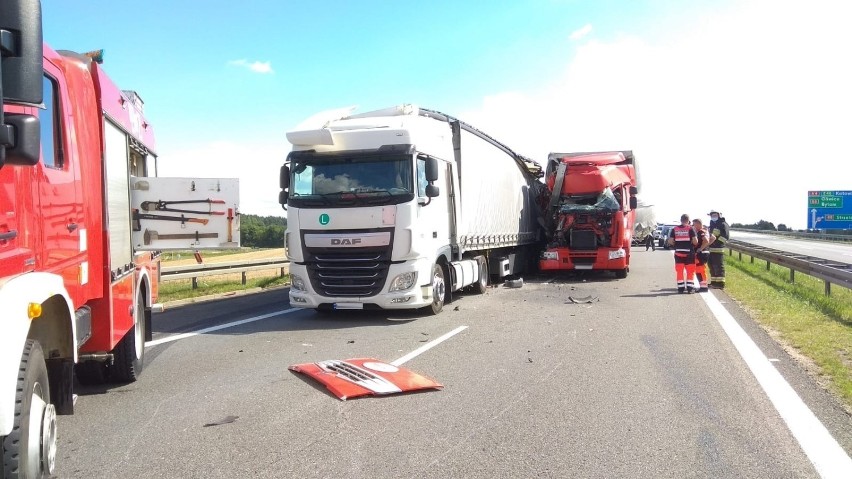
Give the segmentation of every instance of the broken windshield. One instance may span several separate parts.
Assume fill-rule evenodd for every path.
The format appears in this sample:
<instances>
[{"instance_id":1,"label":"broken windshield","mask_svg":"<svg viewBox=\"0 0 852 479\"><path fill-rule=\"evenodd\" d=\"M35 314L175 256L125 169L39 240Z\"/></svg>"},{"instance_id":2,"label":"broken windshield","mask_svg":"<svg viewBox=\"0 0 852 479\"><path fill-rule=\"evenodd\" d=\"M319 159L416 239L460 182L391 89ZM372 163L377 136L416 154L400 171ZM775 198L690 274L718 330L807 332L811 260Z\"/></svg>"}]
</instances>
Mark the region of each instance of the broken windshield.
<instances>
[{"instance_id":1,"label":"broken windshield","mask_svg":"<svg viewBox=\"0 0 852 479\"><path fill-rule=\"evenodd\" d=\"M584 212L599 210L617 211L621 208L618 200L613 193L611 189L606 188L599 194L595 196L589 196L581 198L570 198L568 201L561 204L559 210L561 213Z\"/></svg>"},{"instance_id":2,"label":"broken windshield","mask_svg":"<svg viewBox=\"0 0 852 479\"><path fill-rule=\"evenodd\" d=\"M343 157L311 157L294 160L291 166L293 173L290 201L295 206L311 206L315 205L338 206L350 206L368 204L394 204L413 200L413 188L412 158L406 154L393 156Z\"/></svg>"}]
</instances>

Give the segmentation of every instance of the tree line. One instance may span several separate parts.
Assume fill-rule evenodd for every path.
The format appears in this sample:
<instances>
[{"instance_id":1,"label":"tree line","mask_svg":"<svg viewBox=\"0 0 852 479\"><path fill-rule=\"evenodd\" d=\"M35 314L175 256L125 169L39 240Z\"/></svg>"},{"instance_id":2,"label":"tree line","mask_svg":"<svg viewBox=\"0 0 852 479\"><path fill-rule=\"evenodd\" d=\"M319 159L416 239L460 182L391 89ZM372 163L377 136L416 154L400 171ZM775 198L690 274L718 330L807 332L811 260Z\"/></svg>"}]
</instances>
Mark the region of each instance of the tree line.
<instances>
[{"instance_id":1,"label":"tree line","mask_svg":"<svg viewBox=\"0 0 852 479\"><path fill-rule=\"evenodd\" d=\"M280 248L284 247L284 234L287 228L287 219L282 217L270 216L260 216L240 213L240 225L241 245L245 247L268 248Z\"/></svg>"}]
</instances>

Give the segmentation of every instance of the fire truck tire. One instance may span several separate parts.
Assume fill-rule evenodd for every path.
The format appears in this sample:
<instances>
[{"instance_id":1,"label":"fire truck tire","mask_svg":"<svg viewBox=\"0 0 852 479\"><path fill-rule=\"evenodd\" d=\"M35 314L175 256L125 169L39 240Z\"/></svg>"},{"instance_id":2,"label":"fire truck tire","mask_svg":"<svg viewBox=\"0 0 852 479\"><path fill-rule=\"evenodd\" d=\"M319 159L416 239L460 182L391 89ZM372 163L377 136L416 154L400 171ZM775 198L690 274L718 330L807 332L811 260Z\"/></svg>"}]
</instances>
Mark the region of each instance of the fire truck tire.
<instances>
[{"instance_id":1,"label":"fire truck tire","mask_svg":"<svg viewBox=\"0 0 852 479\"><path fill-rule=\"evenodd\" d=\"M629 269L627 268L624 269L614 270L615 275L617 279L623 279L627 277Z\"/></svg>"},{"instance_id":2,"label":"fire truck tire","mask_svg":"<svg viewBox=\"0 0 852 479\"><path fill-rule=\"evenodd\" d=\"M144 352L145 322L143 318L145 307L144 300L141 294L137 294L137 303L134 315L136 319L133 329L124 336L114 350L114 363L109 367L111 381L119 383L126 383L135 382L141 374L144 362Z\"/></svg>"},{"instance_id":3,"label":"fire truck tire","mask_svg":"<svg viewBox=\"0 0 852 479\"><path fill-rule=\"evenodd\" d=\"M25 345L20 365L17 381L13 430L8 436L2 438L3 468L3 478L10 479L39 478L53 474L55 470L56 446L56 414L54 406L50 402L50 395L47 369L43 352L38 341L28 340Z\"/></svg>"},{"instance_id":4,"label":"fire truck tire","mask_svg":"<svg viewBox=\"0 0 852 479\"><path fill-rule=\"evenodd\" d=\"M446 296L446 284L445 280L446 276L444 269L441 264L434 264L432 271L432 279L431 284L433 301L430 305L426 307L427 312L433 315L439 314L443 308Z\"/></svg>"}]
</instances>

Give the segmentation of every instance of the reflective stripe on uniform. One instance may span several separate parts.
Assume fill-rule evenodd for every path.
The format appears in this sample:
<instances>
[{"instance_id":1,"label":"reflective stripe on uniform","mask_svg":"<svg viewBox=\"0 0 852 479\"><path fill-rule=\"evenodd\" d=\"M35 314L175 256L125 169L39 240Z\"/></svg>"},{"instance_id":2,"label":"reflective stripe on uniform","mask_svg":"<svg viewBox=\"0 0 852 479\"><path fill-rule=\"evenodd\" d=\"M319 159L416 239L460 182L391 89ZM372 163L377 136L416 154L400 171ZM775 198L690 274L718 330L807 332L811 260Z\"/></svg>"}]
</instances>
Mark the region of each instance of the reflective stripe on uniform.
<instances>
[{"instance_id":1,"label":"reflective stripe on uniform","mask_svg":"<svg viewBox=\"0 0 852 479\"><path fill-rule=\"evenodd\" d=\"M724 253L724 248L710 248L709 251L711 253Z\"/></svg>"}]
</instances>

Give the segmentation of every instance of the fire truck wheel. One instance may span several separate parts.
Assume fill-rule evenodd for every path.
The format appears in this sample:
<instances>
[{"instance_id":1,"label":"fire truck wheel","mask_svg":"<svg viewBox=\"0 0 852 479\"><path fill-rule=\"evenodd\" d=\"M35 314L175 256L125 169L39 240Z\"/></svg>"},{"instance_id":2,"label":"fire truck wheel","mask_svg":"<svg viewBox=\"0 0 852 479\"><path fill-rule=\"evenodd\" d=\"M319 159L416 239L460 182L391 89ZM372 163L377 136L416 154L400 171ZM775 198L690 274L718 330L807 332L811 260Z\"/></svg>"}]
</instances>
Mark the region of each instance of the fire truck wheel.
<instances>
[{"instance_id":1,"label":"fire truck wheel","mask_svg":"<svg viewBox=\"0 0 852 479\"><path fill-rule=\"evenodd\" d=\"M135 323L133 329L126 334L119 343L114 350L114 361L110 368L110 379L115 382L122 383L135 382L141 374L143 368L144 356L145 320L143 316L145 307L144 300L141 294L137 294L137 304L134 313Z\"/></svg>"},{"instance_id":2,"label":"fire truck wheel","mask_svg":"<svg viewBox=\"0 0 852 479\"><path fill-rule=\"evenodd\" d=\"M628 273L628 269L627 268L623 269L615 270L614 272L617 279L623 279L627 277Z\"/></svg>"},{"instance_id":3,"label":"fire truck wheel","mask_svg":"<svg viewBox=\"0 0 852 479\"><path fill-rule=\"evenodd\" d=\"M445 273L443 267L439 264L434 264L432 272L432 296L433 300L431 305L427 307L428 312L433 315L439 314L443 308L446 295Z\"/></svg>"},{"instance_id":4,"label":"fire truck wheel","mask_svg":"<svg viewBox=\"0 0 852 479\"><path fill-rule=\"evenodd\" d=\"M55 473L56 441L56 414L54 406L50 402L50 396L47 370L43 352L38 342L34 340L27 340L20 365L17 381L13 429L9 435L2 438L3 468L3 478L38 478Z\"/></svg>"}]
</instances>

